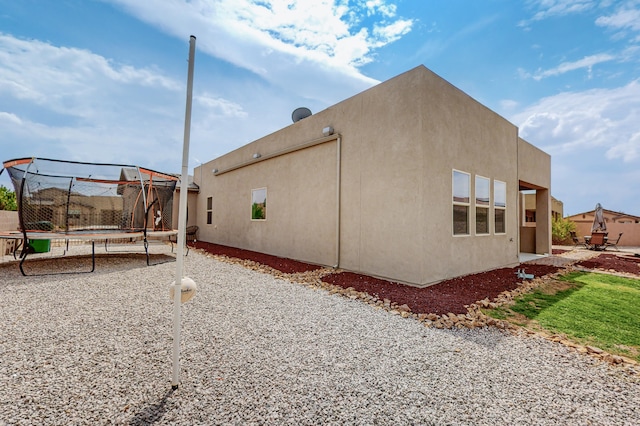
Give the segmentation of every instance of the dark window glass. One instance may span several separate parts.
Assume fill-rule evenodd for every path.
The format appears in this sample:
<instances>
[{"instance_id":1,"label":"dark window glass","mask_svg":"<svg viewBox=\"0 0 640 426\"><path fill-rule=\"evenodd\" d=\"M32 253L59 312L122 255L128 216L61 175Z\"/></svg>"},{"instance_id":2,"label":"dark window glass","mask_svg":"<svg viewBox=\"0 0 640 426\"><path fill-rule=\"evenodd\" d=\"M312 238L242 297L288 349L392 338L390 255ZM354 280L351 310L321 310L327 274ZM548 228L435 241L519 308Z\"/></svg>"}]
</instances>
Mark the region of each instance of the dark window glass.
<instances>
[{"instance_id":1,"label":"dark window glass","mask_svg":"<svg viewBox=\"0 0 640 426\"><path fill-rule=\"evenodd\" d=\"M503 209L495 209L494 214L495 212L495 233L505 233L506 231L505 218L505 210Z\"/></svg>"},{"instance_id":2,"label":"dark window glass","mask_svg":"<svg viewBox=\"0 0 640 426\"><path fill-rule=\"evenodd\" d=\"M454 235L468 235L469 233L468 213L469 207L462 205L453 205L453 231Z\"/></svg>"},{"instance_id":3,"label":"dark window glass","mask_svg":"<svg viewBox=\"0 0 640 426\"><path fill-rule=\"evenodd\" d=\"M488 225L489 219L489 208L476 207L476 234L489 234L489 223Z\"/></svg>"}]
</instances>

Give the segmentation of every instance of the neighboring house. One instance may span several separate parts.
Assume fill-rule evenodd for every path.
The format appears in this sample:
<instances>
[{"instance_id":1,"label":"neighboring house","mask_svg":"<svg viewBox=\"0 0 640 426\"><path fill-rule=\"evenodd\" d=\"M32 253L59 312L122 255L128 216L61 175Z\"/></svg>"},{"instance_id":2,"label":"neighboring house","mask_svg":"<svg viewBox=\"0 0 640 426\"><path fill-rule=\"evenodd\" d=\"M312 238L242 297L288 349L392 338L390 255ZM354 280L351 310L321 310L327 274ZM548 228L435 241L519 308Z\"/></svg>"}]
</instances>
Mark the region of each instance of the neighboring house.
<instances>
[{"instance_id":1,"label":"neighboring house","mask_svg":"<svg viewBox=\"0 0 640 426\"><path fill-rule=\"evenodd\" d=\"M120 180L125 183L118 185L117 193L123 199L124 211L130 212L130 217L122 217L122 228L145 228L159 230L173 229L174 193L175 181L167 181L160 179L149 179L147 174L143 173L144 184L140 183L141 176L137 168L123 167L120 173ZM148 209L148 216L146 222L144 215L146 205ZM163 221L156 220L159 214Z\"/></svg>"},{"instance_id":2,"label":"neighboring house","mask_svg":"<svg viewBox=\"0 0 640 426\"><path fill-rule=\"evenodd\" d=\"M536 228L531 228L524 248L533 253L551 253L550 156L519 137L517 127L424 67L420 66L198 167L194 173L199 189L197 222L201 240L348 270L419 286L428 285L448 278L518 264L521 244L520 190L535 190Z\"/></svg>"},{"instance_id":3,"label":"neighboring house","mask_svg":"<svg viewBox=\"0 0 640 426\"><path fill-rule=\"evenodd\" d=\"M637 216L611 210L603 209L603 214L607 228L609 239L616 240L619 234L624 233L619 243L619 246L640 246L640 216ZM580 238L591 234L592 226L594 221L595 209L594 210L573 215L566 218L576 223L576 233Z\"/></svg>"},{"instance_id":4,"label":"neighboring house","mask_svg":"<svg viewBox=\"0 0 640 426\"><path fill-rule=\"evenodd\" d=\"M186 214L187 216L186 227L197 225L197 207L199 188L197 184L195 184L193 176L189 175L188 177L187 196L187 210ZM178 217L180 196L181 182L178 182L175 188L175 192L173 198L173 202L172 211L176 213L172 217L172 229L178 229ZM176 177L181 178L177 174Z\"/></svg>"},{"instance_id":5,"label":"neighboring house","mask_svg":"<svg viewBox=\"0 0 640 426\"><path fill-rule=\"evenodd\" d=\"M55 231L81 229L89 225L94 226L98 225L107 228L118 227L122 220L123 201L121 196L90 196L56 187L50 187L30 193L29 201L24 204L24 217L28 218L24 226L28 229L41 229L31 223L40 221L49 222L56 227L51 229Z\"/></svg>"}]
</instances>

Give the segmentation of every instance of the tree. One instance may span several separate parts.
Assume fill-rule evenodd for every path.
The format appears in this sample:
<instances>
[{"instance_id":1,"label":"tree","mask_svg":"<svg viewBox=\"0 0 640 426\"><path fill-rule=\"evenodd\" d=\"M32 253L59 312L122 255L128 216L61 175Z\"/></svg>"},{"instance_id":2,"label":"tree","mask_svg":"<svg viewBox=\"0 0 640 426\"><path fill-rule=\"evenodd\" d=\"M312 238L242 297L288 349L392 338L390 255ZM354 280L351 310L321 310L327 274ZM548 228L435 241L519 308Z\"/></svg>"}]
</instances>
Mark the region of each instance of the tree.
<instances>
[{"instance_id":1,"label":"tree","mask_svg":"<svg viewBox=\"0 0 640 426\"><path fill-rule=\"evenodd\" d=\"M17 209L16 195L15 192L11 191L7 188L0 184L0 210L16 211Z\"/></svg>"}]
</instances>

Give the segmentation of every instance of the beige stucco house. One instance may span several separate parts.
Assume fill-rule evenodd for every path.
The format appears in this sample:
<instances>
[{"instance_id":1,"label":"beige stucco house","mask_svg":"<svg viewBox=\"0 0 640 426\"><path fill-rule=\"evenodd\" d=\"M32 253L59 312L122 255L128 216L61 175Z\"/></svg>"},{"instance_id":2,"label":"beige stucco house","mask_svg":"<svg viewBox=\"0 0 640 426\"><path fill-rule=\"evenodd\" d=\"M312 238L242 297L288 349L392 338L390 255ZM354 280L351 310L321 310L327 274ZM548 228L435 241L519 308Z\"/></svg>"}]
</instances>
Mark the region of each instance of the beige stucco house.
<instances>
[{"instance_id":1,"label":"beige stucco house","mask_svg":"<svg viewBox=\"0 0 640 426\"><path fill-rule=\"evenodd\" d=\"M196 209L200 240L335 267L419 286L427 285L452 277L515 264L519 261L521 224L520 190L535 190L537 221L527 248L534 253L549 253L551 247L550 224L550 156L519 137L517 127L424 67L420 66L196 168L194 175L199 191Z\"/></svg>"},{"instance_id":2,"label":"beige stucco house","mask_svg":"<svg viewBox=\"0 0 640 426\"><path fill-rule=\"evenodd\" d=\"M640 247L640 216L633 215L608 209L603 209L603 215L607 228L608 235L610 240L615 241L621 233L622 235L618 244L619 247L626 246ZM585 236L590 235L594 221L595 213L595 209L590 211L576 214L566 218L576 223L576 233L581 240Z\"/></svg>"}]
</instances>

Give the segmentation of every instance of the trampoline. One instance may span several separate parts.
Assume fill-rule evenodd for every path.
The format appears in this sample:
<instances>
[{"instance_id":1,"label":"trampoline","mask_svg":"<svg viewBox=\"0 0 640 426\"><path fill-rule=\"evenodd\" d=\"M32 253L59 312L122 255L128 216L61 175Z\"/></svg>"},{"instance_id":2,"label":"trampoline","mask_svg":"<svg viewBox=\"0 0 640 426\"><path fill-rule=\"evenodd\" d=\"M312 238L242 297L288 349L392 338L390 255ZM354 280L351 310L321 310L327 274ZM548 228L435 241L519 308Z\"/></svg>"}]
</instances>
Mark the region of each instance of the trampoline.
<instances>
[{"instance_id":1,"label":"trampoline","mask_svg":"<svg viewBox=\"0 0 640 426\"><path fill-rule=\"evenodd\" d=\"M135 165L95 163L29 157L5 161L1 172L7 170L15 190L18 207L19 231L0 234L0 238L20 240L15 251L20 251L20 269L23 275L28 275L24 270L23 265L30 254L42 252L44 242L52 240L65 240L68 248L68 240L80 240L92 244L92 267L87 272L93 272L95 268L95 242L105 241L105 250L108 242L124 238L143 241L145 254L149 266L149 239L168 239L178 233L172 227L173 193L179 177Z\"/></svg>"}]
</instances>

